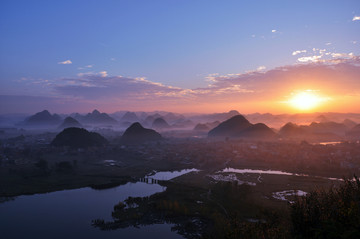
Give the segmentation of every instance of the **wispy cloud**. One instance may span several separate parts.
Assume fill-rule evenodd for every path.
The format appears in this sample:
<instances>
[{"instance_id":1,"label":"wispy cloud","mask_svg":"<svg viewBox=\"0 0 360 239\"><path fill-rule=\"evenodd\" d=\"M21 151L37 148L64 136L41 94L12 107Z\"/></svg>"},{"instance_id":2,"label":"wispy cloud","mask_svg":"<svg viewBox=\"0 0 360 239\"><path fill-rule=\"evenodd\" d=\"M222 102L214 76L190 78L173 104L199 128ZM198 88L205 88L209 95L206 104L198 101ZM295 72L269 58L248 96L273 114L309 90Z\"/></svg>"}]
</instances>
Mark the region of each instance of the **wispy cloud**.
<instances>
[{"instance_id":1,"label":"wispy cloud","mask_svg":"<svg viewBox=\"0 0 360 239\"><path fill-rule=\"evenodd\" d=\"M159 83L149 81L144 78L131 78L120 76L108 76L107 72L104 71L96 74L84 74L79 76L79 78L68 78L61 80L55 88L55 90L62 94L72 96L78 96L87 99L97 99L102 98L106 99L121 98L125 100L131 100L149 98L156 98L159 96L164 96L168 93L181 91L182 89L164 85Z\"/></svg>"},{"instance_id":2,"label":"wispy cloud","mask_svg":"<svg viewBox=\"0 0 360 239\"><path fill-rule=\"evenodd\" d=\"M359 95L360 83L359 79L360 75L360 57L355 56L344 58L337 58L330 56L330 60L322 59L318 56L310 57L298 64L280 67L266 71L265 67L261 66L256 70L251 72L222 75L215 73L206 77L209 83L206 87L190 89L175 87L151 81L143 77L136 78L120 76L111 76L106 72L88 72L72 78L59 79L52 82L35 82L40 88L42 83L58 98L65 98L64 102L78 102L83 105L94 106L112 107L111 110L128 109L174 109L181 106L185 110L197 109L202 110L206 109L214 111L214 107L237 106L250 111L255 110L255 104L269 104L277 99L279 103L285 96L295 90L307 89L311 85L313 90L321 89L329 91L333 90L332 94Z\"/></svg>"},{"instance_id":3,"label":"wispy cloud","mask_svg":"<svg viewBox=\"0 0 360 239\"><path fill-rule=\"evenodd\" d=\"M360 20L360 16L354 16L352 20L352 21L356 21Z\"/></svg>"},{"instance_id":4,"label":"wispy cloud","mask_svg":"<svg viewBox=\"0 0 360 239\"><path fill-rule=\"evenodd\" d=\"M301 57L296 60L299 62L305 63L312 62L318 62L319 60L322 56L320 55L315 55L313 56Z\"/></svg>"},{"instance_id":5,"label":"wispy cloud","mask_svg":"<svg viewBox=\"0 0 360 239\"><path fill-rule=\"evenodd\" d=\"M108 75L107 71L102 71L98 73L103 77L107 77Z\"/></svg>"},{"instance_id":6,"label":"wispy cloud","mask_svg":"<svg viewBox=\"0 0 360 239\"><path fill-rule=\"evenodd\" d=\"M302 53L306 53L308 51L304 50L295 50L297 51L293 51L292 54L294 56Z\"/></svg>"},{"instance_id":7,"label":"wispy cloud","mask_svg":"<svg viewBox=\"0 0 360 239\"><path fill-rule=\"evenodd\" d=\"M83 77L89 75L94 75L95 73L91 71L87 72L81 72L76 75L79 77Z\"/></svg>"},{"instance_id":8,"label":"wispy cloud","mask_svg":"<svg viewBox=\"0 0 360 239\"><path fill-rule=\"evenodd\" d=\"M354 54L352 53L333 53L330 55L334 58L350 58L354 57Z\"/></svg>"},{"instance_id":9,"label":"wispy cloud","mask_svg":"<svg viewBox=\"0 0 360 239\"><path fill-rule=\"evenodd\" d=\"M299 50L292 52L292 55L295 56L301 53L308 53L308 54L302 57L297 58L297 62L303 63L320 62L324 62L333 63L342 61L342 59L348 59L353 58L355 57L354 53L341 53L329 51L326 49L317 48L313 48L309 51L303 50ZM330 44L325 44L328 45Z\"/></svg>"},{"instance_id":10,"label":"wispy cloud","mask_svg":"<svg viewBox=\"0 0 360 239\"><path fill-rule=\"evenodd\" d=\"M155 99L164 98L192 99L197 98L199 101L202 96L207 100L211 97L222 99L230 99L235 96L241 97L259 96L265 92L272 91L287 85L290 86L296 83L303 83L307 81L311 82L314 78L309 76L317 74L317 78L328 82L339 80L339 83L344 84L340 78L335 78L332 76L338 67L348 66L348 70L352 75L352 79L356 79L360 74L360 70L357 66L360 62L360 58L355 56L350 59L340 59L337 61L319 61L320 56L312 56L308 57L304 57L299 61L307 64L287 66L265 71L265 67L261 66L255 71L242 74L236 74L220 75L216 73L209 75L206 79L211 83L208 87L192 89L186 89L169 86L159 83L150 81L143 77L133 78L118 76L110 76L104 72L94 74L82 75L81 77L72 79L63 79L55 88L59 93L67 95L80 96L91 99L102 98L120 98L124 100L139 99ZM299 74L303 77L299 81ZM358 82L358 89L360 83ZM317 64L312 63L317 62Z\"/></svg>"},{"instance_id":11,"label":"wispy cloud","mask_svg":"<svg viewBox=\"0 0 360 239\"><path fill-rule=\"evenodd\" d=\"M66 61L58 62L58 64L63 64L64 65L68 64L72 64L72 61L70 60L64 60Z\"/></svg>"},{"instance_id":12,"label":"wispy cloud","mask_svg":"<svg viewBox=\"0 0 360 239\"><path fill-rule=\"evenodd\" d=\"M271 99L279 96L282 89L300 89L305 86L317 86L323 89L334 90L338 93L342 93L346 94L350 92L356 92L360 87L360 81L356 80L360 77L360 57L354 56L348 59L326 60L316 62L317 57L311 58L304 64L280 67L264 72L256 72L231 76L227 75L214 77L210 90L217 90L234 86L239 86L242 90L238 93L238 97L249 100Z\"/></svg>"},{"instance_id":13,"label":"wispy cloud","mask_svg":"<svg viewBox=\"0 0 360 239\"><path fill-rule=\"evenodd\" d=\"M95 65L87 65L83 67L78 67L79 70L82 70L88 68L88 69L93 67Z\"/></svg>"},{"instance_id":14,"label":"wispy cloud","mask_svg":"<svg viewBox=\"0 0 360 239\"><path fill-rule=\"evenodd\" d=\"M266 70L266 66L259 66L257 69L257 71L262 71Z\"/></svg>"},{"instance_id":15,"label":"wispy cloud","mask_svg":"<svg viewBox=\"0 0 360 239\"><path fill-rule=\"evenodd\" d=\"M108 76L108 75L107 71L102 71L97 73L93 71L89 71L87 72L82 72L77 74L78 77L94 76L99 76L104 77Z\"/></svg>"}]
</instances>

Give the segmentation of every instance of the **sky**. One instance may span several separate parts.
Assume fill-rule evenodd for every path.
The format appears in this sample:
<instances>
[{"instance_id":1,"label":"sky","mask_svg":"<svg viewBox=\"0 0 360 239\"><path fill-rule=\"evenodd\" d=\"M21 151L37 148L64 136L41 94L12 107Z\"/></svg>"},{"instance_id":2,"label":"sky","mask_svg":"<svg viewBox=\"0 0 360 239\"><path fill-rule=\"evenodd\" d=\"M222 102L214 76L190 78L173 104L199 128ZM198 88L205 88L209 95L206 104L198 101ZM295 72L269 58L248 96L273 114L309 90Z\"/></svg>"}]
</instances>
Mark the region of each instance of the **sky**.
<instances>
[{"instance_id":1,"label":"sky","mask_svg":"<svg viewBox=\"0 0 360 239\"><path fill-rule=\"evenodd\" d=\"M15 113L33 113L46 109L56 113L89 112L95 108L109 113L121 110L141 111L164 110L176 112L222 112L235 109L243 113L295 113L308 111L360 113L360 0L275 1L271 0L218 1L210 0L89 0L39 1L1 0L0 5L0 114ZM304 92L315 95L316 101L312 107L295 107L292 100L296 95Z\"/></svg>"}]
</instances>

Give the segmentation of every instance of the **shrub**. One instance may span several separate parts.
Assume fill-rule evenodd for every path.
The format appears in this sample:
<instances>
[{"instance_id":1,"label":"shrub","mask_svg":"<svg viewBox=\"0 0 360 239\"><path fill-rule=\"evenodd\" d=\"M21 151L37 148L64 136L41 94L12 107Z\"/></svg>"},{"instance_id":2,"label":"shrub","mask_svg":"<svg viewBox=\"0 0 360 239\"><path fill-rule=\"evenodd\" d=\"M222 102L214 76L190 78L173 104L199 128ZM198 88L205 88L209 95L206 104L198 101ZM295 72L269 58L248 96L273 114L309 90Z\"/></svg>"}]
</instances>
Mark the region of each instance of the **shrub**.
<instances>
[{"instance_id":1,"label":"shrub","mask_svg":"<svg viewBox=\"0 0 360 239\"><path fill-rule=\"evenodd\" d=\"M360 238L360 183L358 178L355 175L353 180L346 179L343 184L336 188L334 187L327 191L323 190L319 190L311 192L305 197L301 198L297 198L295 203L291 207L291 214L294 236L298 238Z\"/></svg>"}]
</instances>

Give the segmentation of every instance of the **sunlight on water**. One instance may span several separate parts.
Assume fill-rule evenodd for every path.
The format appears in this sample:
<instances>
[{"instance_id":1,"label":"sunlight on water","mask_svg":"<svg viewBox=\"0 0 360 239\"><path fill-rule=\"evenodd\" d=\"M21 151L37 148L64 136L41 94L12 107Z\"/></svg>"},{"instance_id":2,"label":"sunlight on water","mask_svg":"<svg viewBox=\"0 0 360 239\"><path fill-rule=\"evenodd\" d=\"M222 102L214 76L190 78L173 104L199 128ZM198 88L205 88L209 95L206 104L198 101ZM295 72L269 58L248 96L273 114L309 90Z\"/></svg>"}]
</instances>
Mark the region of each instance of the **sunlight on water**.
<instances>
[{"instance_id":1,"label":"sunlight on water","mask_svg":"<svg viewBox=\"0 0 360 239\"><path fill-rule=\"evenodd\" d=\"M151 175L147 175L147 179L148 178L159 180L169 180L185 174L192 172L197 172L200 170L193 168L191 169L184 169L179 171L175 171L171 172L172 171L160 172L156 172L155 174Z\"/></svg>"},{"instance_id":2,"label":"sunlight on water","mask_svg":"<svg viewBox=\"0 0 360 239\"><path fill-rule=\"evenodd\" d=\"M245 169L241 169L229 168L226 168L220 172L227 173L241 173L260 174L265 174L282 175L294 175L296 174L281 171L273 170L263 170Z\"/></svg>"},{"instance_id":3,"label":"sunlight on water","mask_svg":"<svg viewBox=\"0 0 360 239\"><path fill-rule=\"evenodd\" d=\"M339 181L343 181L343 179L330 177L312 176L314 175L303 174L293 173L276 170L269 170L249 169L240 169L230 168L226 168L221 171L217 172L220 173L237 173L246 174L244 173L253 174L263 174L276 175L295 176L312 177L325 179L330 180Z\"/></svg>"}]
</instances>

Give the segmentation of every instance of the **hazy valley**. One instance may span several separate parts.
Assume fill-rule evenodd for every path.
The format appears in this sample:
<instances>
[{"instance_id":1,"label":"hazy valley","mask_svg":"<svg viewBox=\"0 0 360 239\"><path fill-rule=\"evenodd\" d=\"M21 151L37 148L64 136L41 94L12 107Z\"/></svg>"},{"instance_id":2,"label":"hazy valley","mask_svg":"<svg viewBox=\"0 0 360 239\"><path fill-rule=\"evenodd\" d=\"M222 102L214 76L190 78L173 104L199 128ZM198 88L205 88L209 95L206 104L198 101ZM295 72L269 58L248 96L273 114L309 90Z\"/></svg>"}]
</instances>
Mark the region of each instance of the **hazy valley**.
<instances>
[{"instance_id":1,"label":"hazy valley","mask_svg":"<svg viewBox=\"0 0 360 239\"><path fill-rule=\"evenodd\" d=\"M213 237L218 238L233 229L222 228L234 218L247 229L242 232L244 237L257 233L258 223L266 227L269 214L282 215L278 227L282 228L290 219L288 205L297 195L303 196L313 190L341 184L342 180L360 174L360 147L359 114L326 114L282 115L258 114L243 116L234 110L229 112L203 115L184 115L167 112L127 112L107 114L96 111L82 115L77 113L66 115L52 114L45 110L16 122L2 121L1 138L0 195L4 206L25 197L42 197L40 193L49 193L69 189L69 198L74 197L83 190L101 203L112 190L120 190L124 187L130 187L129 195L120 200L115 194L111 196L114 209L105 202L108 211L88 216L82 223L87 225L83 232L98 230L114 231L109 238L128 233L125 229L136 225L142 228L150 228L154 225L165 225L160 231L166 234L169 226L177 233L187 238ZM297 123L287 122L279 128L273 127L290 119ZM89 190L100 190L104 195L95 195ZM48 224L52 230L57 230L54 225ZM284 231L281 235L286 236L290 231ZM267 123L253 123L246 118L259 122ZM98 232L88 237L98 237ZM67 234L58 234L61 238ZM306 121L310 124L299 124ZM79 199L73 198L73 203Z\"/></svg>"}]
</instances>

